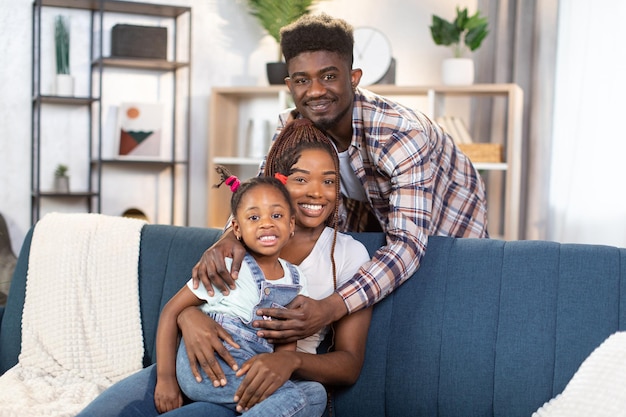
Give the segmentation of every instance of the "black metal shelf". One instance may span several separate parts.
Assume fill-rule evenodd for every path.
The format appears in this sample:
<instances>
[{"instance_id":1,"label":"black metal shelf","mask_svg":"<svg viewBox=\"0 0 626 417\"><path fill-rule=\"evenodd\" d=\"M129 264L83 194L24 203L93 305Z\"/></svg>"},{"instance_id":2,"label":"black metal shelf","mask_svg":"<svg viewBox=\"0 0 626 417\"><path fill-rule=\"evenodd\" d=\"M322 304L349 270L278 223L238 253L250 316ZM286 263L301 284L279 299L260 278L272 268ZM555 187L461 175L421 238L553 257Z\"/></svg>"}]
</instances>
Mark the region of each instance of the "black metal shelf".
<instances>
[{"instance_id":1,"label":"black metal shelf","mask_svg":"<svg viewBox=\"0 0 626 417\"><path fill-rule=\"evenodd\" d=\"M130 58L106 57L94 61L91 65L96 66L102 63L103 66L130 69L152 70L156 71L172 71L190 66L188 62L180 62L142 58Z\"/></svg>"},{"instance_id":2,"label":"black metal shelf","mask_svg":"<svg viewBox=\"0 0 626 417\"><path fill-rule=\"evenodd\" d=\"M189 221L189 159L190 155L189 142L190 129L189 112L190 104L191 8L178 6L114 0L33 0L32 66L32 112L31 223L38 221L42 213L42 199L57 199L61 205L63 199L85 200L84 211L102 213L102 201L114 195L110 185L104 185L108 189L103 189L103 177L110 175L104 166L115 166L118 175L141 175L141 171L151 173L168 170L165 178L169 178L169 193L172 202L169 211L170 223L187 225ZM173 141L166 160L132 158L106 159L103 150L103 103L107 104L106 97L111 98L110 87L103 87L103 78L107 73L118 74L110 69L128 71L135 76L145 74L151 76L150 72L172 72L171 114L163 116L170 118L172 129L168 136ZM43 8L51 8L84 10L91 13L79 14L79 18L89 22L85 34L88 38L88 51L78 52L87 58L88 85L86 94L82 96L62 96L43 93L41 88L42 22L42 12ZM68 118L72 114L79 119L68 119L68 123L84 124L82 117L87 117L88 137L84 146L85 157L80 156L79 167L85 161L86 182L88 190L65 193L41 190L41 169L44 153L50 140L50 131L42 135L42 120L48 120L44 114L53 110L52 106L68 106ZM169 59L151 59L124 57L103 56L104 16L112 14L158 17L173 29L173 48L169 50ZM71 107L85 106L88 114L70 112ZM83 155L81 149L72 149L73 155ZM116 20L123 23L123 16L114 16ZM57 109L56 117L66 111Z\"/></svg>"}]
</instances>

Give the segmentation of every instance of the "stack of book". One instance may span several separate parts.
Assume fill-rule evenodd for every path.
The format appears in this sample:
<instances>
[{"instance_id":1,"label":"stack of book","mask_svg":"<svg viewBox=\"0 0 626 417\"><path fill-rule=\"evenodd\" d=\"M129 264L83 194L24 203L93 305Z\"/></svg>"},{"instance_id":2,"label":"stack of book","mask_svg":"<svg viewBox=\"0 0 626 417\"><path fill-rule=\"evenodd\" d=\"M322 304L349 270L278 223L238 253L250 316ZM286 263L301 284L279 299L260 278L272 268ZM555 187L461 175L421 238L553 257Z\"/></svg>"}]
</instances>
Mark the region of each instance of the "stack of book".
<instances>
[{"instance_id":1,"label":"stack of book","mask_svg":"<svg viewBox=\"0 0 626 417\"><path fill-rule=\"evenodd\" d=\"M465 124L461 118L454 116L440 116L435 121L442 127L444 131L450 135L460 150L474 163L484 162L497 163L503 162L503 147L501 144L487 143L474 143Z\"/></svg>"}]
</instances>

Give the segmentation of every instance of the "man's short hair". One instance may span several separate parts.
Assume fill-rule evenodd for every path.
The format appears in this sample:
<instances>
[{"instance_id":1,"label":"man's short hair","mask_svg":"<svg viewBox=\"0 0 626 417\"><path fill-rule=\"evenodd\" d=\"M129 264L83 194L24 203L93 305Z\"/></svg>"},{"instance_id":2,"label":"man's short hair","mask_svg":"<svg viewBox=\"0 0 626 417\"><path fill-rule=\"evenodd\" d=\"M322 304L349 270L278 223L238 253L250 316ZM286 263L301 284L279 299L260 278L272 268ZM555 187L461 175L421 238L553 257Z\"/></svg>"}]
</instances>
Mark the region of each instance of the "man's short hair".
<instances>
[{"instance_id":1,"label":"man's short hair","mask_svg":"<svg viewBox=\"0 0 626 417\"><path fill-rule=\"evenodd\" d=\"M280 32L281 38L280 43L286 62L303 52L328 51L337 53L344 57L352 66L353 58L353 48L354 42L353 31L353 27L342 19L332 17L324 13L317 15L305 15L294 22L282 28Z\"/></svg>"}]
</instances>

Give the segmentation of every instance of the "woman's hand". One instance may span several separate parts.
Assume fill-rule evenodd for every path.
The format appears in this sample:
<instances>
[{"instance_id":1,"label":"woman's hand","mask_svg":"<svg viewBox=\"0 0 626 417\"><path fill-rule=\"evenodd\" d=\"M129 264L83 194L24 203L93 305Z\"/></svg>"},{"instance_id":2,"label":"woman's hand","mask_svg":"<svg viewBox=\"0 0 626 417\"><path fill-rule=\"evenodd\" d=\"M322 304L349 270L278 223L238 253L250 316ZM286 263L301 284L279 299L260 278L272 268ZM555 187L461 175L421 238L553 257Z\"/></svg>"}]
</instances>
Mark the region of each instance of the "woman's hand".
<instances>
[{"instance_id":1,"label":"woman's hand","mask_svg":"<svg viewBox=\"0 0 626 417\"><path fill-rule=\"evenodd\" d=\"M223 341L238 349L239 345L233 340L229 333L211 318L195 307L187 307L178 316L177 323L183 336L192 372L196 379L201 382L201 376L198 368L198 364L213 382L214 386L224 386L227 382L221 367L215 356L215 352L234 370L238 369L237 364L224 345Z\"/></svg>"},{"instance_id":2,"label":"woman's hand","mask_svg":"<svg viewBox=\"0 0 626 417\"><path fill-rule=\"evenodd\" d=\"M212 246L204 252L201 258L192 270L193 287L198 288L199 283L202 282L210 296L214 295L213 284L224 295L228 295L229 289L234 289L235 285L234 281L237 277L239 271L246 251L241 242L236 239L231 229L223 234L221 238ZM224 261L225 256L233 259L230 274L227 268Z\"/></svg>"},{"instance_id":3,"label":"woman's hand","mask_svg":"<svg viewBox=\"0 0 626 417\"><path fill-rule=\"evenodd\" d=\"M272 394L289 379L296 368L299 360L296 353L292 351L281 351L279 352L259 354L246 361L236 375L239 377L245 375L245 377L241 383L235 394L234 401L237 402L237 411L240 412L246 411L256 404L261 402Z\"/></svg>"},{"instance_id":4,"label":"woman's hand","mask_svg":"<svg viewBox=\"0 0 626 417\"><path fill-rule=\"evenodd\" d=\"M154 395L155 406L157 410L161 414L175 409L181 407L183 403L183 398L175 377L173 378L157 378L157 380Z\"/></svg>"}]
</instances>

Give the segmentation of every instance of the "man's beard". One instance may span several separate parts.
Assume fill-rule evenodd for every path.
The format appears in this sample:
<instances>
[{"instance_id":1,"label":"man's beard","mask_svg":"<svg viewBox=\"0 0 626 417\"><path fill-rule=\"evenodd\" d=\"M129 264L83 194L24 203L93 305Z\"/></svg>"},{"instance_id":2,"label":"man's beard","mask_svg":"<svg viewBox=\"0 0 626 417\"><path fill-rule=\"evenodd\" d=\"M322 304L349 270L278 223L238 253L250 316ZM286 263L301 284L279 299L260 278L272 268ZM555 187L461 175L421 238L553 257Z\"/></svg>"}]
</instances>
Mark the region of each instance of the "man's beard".
<instances>
[{"instance_id":1,"label":"man's beard","mask_svg":"<svg viewBox=\"0 0 626 417\"><path fill-rule=\"evenodd\" d=\"M350 111L351 107L347 105L347 107L333 118L320 118L312 123L319 129L325 132L333 129L346 114Z\"/></svg>"}]
</instances>

